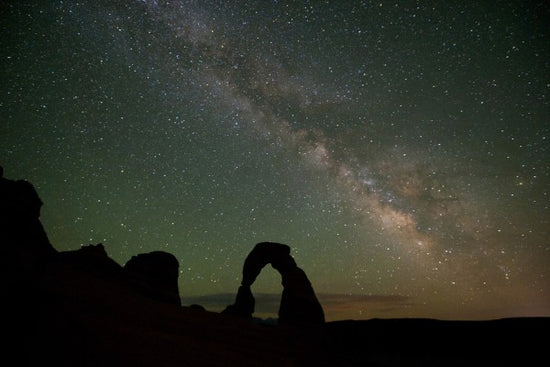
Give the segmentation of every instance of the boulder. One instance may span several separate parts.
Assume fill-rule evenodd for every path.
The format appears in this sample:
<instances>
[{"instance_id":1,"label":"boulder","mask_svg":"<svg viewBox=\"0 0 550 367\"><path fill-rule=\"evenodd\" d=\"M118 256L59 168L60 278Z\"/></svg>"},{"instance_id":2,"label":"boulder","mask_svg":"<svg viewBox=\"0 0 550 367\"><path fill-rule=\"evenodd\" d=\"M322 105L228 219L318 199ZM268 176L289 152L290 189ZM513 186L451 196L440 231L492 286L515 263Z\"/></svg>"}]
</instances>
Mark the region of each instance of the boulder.
<instances>
[{"instance_id":1,"label":"boulder","mask_svg":"<svg viewBox=\"0 0 550 367\"><path fill-rule=\"evenodd\" d=\"M155 251L147 253L140 254L131 258L124 266L124 268L130 279L138 289L150 296L159 300L175 304L179 306L181 303L178 285L179 267L179 263L175 256L169 253L162 251Z\"/></svg>"}]
</instances>

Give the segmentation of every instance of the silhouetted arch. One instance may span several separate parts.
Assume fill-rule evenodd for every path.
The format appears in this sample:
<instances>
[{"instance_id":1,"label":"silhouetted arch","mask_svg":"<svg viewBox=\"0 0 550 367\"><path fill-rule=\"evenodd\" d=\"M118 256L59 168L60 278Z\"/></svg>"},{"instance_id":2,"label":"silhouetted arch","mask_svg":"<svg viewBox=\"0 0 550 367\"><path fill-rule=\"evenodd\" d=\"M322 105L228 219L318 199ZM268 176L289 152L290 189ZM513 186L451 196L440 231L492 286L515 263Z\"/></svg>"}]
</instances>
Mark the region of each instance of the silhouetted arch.
<instances>
[{"instance_id":1,"label":"silhouetted arch","mask_svg":"<svg viewBox=\"0 0 550 367\"><path fill-rule=\"evenodd\" d=\"M242 316L251 317L254 311L255 301L250 288L263 268L269 264L281 274L283 289L279 311L279 324L309 325L325 323L324 312L304 271L298 267L290 254L290 247L284 244L269 242L263 242L257 244L244 261L242 282L237 294L235 304L227 307L224 312Z\"/></svg>"}]
</instances>

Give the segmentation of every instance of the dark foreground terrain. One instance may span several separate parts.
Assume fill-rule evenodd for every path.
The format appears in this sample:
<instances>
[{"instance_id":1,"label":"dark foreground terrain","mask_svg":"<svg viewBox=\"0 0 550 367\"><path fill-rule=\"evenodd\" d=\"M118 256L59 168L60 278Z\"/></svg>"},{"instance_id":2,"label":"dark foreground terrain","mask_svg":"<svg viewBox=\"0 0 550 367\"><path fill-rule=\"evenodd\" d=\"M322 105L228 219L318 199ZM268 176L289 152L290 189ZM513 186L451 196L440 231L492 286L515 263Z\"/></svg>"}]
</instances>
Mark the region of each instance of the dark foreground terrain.
<instances>
[{"instance_id":1,"label":"dark foreground terrain","mask_svg":"<svg viewBox=\"0 0 550 367\"><path fill-rule=\"evenodd\" d=\"M181 307L149 298L107 277L66 263L58 263L45 269L38 287L14 313L18 317L10 319L11 329L10 337L17 362L11 365L102 366L490 366L508 363L525 366L537 365L548 358L546 349L550 318L525 318L488 321L442 321L427 319L382 319L330 322L321 327L308 328L263 325L247 319L205 311L197 307Z\"/></svg>"},{"instance_id":2,"label":"dark foreground terrain","mask_svg":"<svg viewBox=\"0 0 550 367\"><path fill-rule=\"evenodd\" d=\"M428 319L377 319L362 321L323 322L307 326L288 324L275 326L263 324L235 314L210 312L199 306L180 306L177 286L178 264L170 254L160 252L138 255L122 267L110 258L101 244L86 246L76 251L58 252L51 245L39 219L41 200L28 182L7 180L0 175L0 235L3 315L2 334L3 365L8 366L348 366L448 366L545 365L548 359L547 340L550 318L515 318L485 321L443 321Z\"/></svg>"},{"instance_id":3,"label":"dark foreground terrain","mask_svg":"<svg viewBox=\"0 0 550 367\"><path fill-rule=\"evenodd\" d=\"M18 365L95 366L390 366L487 366L513 362L527 367L547 358L545 349L550 322L549 318L524 318L487 321L442 321L426 319L382 319L330 322L321 327L308 328L262 325L251 320L205 311L197 307L182 307L152 299L135 291L125 284L101 273L66 262L59 261L45 267L40 280L31 294L21 298L26 300L26 304L18 304L10 317L12 349Z\"/></svg>"}]
</instances>

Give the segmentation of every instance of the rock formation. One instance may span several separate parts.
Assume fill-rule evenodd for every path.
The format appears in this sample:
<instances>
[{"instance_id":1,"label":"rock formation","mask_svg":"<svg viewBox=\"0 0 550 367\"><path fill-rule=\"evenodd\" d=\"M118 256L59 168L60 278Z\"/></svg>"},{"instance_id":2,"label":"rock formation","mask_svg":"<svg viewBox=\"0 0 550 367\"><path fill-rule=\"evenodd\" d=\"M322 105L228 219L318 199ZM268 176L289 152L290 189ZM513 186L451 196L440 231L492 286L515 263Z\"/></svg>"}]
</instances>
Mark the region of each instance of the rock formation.
<instances>
[{"instance_id":1,"label":"rock formation","mask_svg":"<svg viewBox=\"0 0 550 367\"><path fill-rule=\"evenodd\" d=\"M249 318L251 318L255 308L255 300L253 296L249 285L241 285L238 290L234 304L226 307L221 313L234 315Z\"/></svg>"},{"instance_id":2,"label":"rock formation","mask_svg":"<svg viewBox=\"0 0 550 367\"><path fill-rule=\"evenodd\" d=\"M133 257L123 266L130 278L138 288L153 298L166 301L177 305L181 305L178 285L179 263L175 256L169 253L161 251L153 251L153 252L141 254Z\"/></svg>"},{"instance_id":3,"label":"rock formation","mask_svg":"<svg viewBox=\"0 0 550 367\"><path fill-rule=\"evenodd\" d=\"M76 267L98 277L105 278L123 278L126 276L123 268L118 263L108 256L103 244L83 246L77 250L65 251L59 252L56 258L58 263L62 263Z\"/></svg>"},{"instance_id":4,"label":"rock formation","mask_svg":"<svg viewBox=\"0 0 550 367\"><path fill-rule=\"evenodd\" d=\"M51 244L40 220L40 211L43 204L32 184L23 180L11 180L3 177L3 168L0 166L0 242L3 250L0 267L4 276L6 293L12 298L29 299L24 303L31 303L32 295L31 287L37 283L37 278L43 278L44 283L48 278L41 274L46 268L50 271L72 271L69 269L77 269L95 277L111 280L131 285L134 289L151 298L181 306L178 287L179 263L173 255L162 251L157 251L132 257L124 267L121 266L109 257L102 244L84 246L77 250L57 252Z\"/></svg>"},{"instance_id":5,"label":"rock formation","mask_svg":"<svg viewBox=\"0 0 550 367\"><path fill-rule=\"evenodd\" d=\"M254 300L250 288L265 265L269 264L281 274L283 290L279 312L279 323L297 325L316 325L325 323L324 312L304 271L298 267L290 254L290 247L286 245L272 242L263 242L257 244L245 260L243 268L243 278L234 304L227 307L223 312L247 317L251 317L254 311Z\"/></svg>"},{"instance_id":6,"label":"rock formation","mask_svg":"<svg viewBox=\"0 0 550 367\"><path fill-rule=\"evenodd\" d=\"M2 245L2 269L9 272L13 276L15 272L27 273L34 270L35 266L45 259L50 258L58 252L52 246L40 221L40 211L43 204L32 184L24 180L10 180L3 177L3 170L0 166L0 241Z\"/></svg>"}]
</instances>

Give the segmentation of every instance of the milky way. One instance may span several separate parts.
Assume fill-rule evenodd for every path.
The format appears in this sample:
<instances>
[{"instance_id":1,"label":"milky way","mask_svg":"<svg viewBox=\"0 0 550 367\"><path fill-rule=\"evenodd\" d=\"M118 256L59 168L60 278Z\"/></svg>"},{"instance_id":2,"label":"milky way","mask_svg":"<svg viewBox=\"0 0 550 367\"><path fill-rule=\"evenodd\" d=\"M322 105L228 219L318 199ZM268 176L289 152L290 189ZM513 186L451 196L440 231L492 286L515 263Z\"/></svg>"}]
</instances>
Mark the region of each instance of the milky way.
<instances>
[{"instance_id":1,"label":"milky way","mask_svg":"<svg viewBox=\"0 0 550 367\"><path fill-rule=\"evenodd\" d=\"M546 3L450 4L435 2L261 2L127 1L121 2L83 1L42 4L15 2L3 7L0 161L8 178L31 180L45 203L41 218L53 246L62 251L102 242L110 256L122 265L135 254L161 249L175 254L180 263L180 290L186 302L227 298L239 285L242 262L255 243L266 240L286 243L311 280L330 319L386 317L431 317L449 319L478 319L530 315L550 315L549 110L548 94L550 90L549 9ZM266 269L252 289L258 294L282 291L276 272Z\"/></svg>"}]
</instances>

